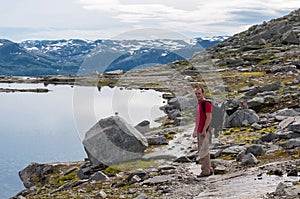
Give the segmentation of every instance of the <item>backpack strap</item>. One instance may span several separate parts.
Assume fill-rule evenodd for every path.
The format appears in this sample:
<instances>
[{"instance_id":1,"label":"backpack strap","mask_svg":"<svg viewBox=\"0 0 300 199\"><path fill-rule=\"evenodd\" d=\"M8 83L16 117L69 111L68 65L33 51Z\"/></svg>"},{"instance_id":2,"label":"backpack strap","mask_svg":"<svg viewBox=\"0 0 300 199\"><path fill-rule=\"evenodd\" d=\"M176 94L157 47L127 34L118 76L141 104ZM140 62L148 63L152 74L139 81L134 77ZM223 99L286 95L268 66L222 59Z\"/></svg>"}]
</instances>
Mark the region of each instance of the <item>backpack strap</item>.
<instances>
[{"instance_id":1,"label":"backpack strap","mask_svg":"<svg viewBox=\"0 0 300 199\"><path fill-rule=\"evenodd\" d=\"M206 113L206 105L205 107L206 103L207 102L212 103L210 101L206 100L204 100L201 104L202 106L203 111L204 109L204 113Z\"/></svg>"}]
</instances>

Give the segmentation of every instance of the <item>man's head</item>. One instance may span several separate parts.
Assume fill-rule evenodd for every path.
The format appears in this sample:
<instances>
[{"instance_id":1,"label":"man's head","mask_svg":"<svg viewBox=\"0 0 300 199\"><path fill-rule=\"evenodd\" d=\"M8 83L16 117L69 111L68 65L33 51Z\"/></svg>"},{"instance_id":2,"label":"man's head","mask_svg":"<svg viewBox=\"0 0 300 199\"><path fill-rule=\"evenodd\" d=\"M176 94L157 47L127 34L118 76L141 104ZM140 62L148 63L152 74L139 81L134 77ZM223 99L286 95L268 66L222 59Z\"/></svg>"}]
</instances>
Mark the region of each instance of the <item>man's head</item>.
<instances>
[{"instance_id":1,"label":"man's head","mask_svg":"<svg viewBox=\"0 0 300 199\"><path fill-rule=\"evenodd\" d=\"M195 88L195 94L198 101L199 101L203 100L204 96L204 90L202 86L199 86Z\"/></svg>"}]
</instances>

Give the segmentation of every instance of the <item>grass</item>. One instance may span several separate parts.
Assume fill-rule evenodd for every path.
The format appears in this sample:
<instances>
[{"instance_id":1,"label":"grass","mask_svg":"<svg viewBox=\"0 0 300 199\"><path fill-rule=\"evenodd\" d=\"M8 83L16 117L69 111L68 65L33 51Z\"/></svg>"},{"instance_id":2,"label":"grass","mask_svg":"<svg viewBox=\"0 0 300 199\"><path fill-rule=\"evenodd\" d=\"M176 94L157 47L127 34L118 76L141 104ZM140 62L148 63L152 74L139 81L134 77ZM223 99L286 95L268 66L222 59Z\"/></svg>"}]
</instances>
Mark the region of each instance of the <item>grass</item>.
<instances>
[{"instance_id":1,"label":"grass","mask_svg":"<svg viewBox=\"0 0 300 199\"><path fill-rule=\"evenodd\" d=\"M157 166L154 160L148 161L139 160L130 162L122 163L111 165L107 168L104 171L111 174L116 174L120 172L120 171L133 172L138 169L142 169L152 167Z\"/></svg>"},{"instance_id":2,"label":"grass","mask_svg":"<svg viewBox=\"0 0 300 199\"><path fill-rule=\"evenodd\" d=\"M282 160L287 160L291 159L291 155L289 155L286 151L282 150L278 150L273 153L267 154L266 154L262 156L257 157L257 158L259 161L260 162L259 165L262 165L266 163L279 161Z\"/></svg>"}]
</instances>

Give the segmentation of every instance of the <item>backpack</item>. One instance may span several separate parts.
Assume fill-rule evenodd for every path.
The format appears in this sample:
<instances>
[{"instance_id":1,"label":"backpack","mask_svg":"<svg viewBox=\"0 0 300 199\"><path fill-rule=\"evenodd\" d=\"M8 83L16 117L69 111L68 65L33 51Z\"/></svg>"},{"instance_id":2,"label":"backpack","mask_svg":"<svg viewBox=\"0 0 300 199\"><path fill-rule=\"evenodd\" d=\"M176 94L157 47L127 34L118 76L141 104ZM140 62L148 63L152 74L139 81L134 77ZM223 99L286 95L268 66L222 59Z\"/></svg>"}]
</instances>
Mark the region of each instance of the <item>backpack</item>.
<instances>
[{"instance_id":1,"label":"backpack","mask_svg":"<svg viewBox=\"0 0 300 199\"><path fill-rule=\"evenodd\" d=\"M225 103L222 103L222 104L220 107L217 103L209 101L210 100L206 100L201 104L202 106L202 108L206 114L206 110L205 105L207 102L211 104L212 106L212 118L211 122L209 126L214 128L215 129L214 132L216 136L217 134L217 133L223 129L226 112L225 109Z\"/></svg>"}]
</instances>

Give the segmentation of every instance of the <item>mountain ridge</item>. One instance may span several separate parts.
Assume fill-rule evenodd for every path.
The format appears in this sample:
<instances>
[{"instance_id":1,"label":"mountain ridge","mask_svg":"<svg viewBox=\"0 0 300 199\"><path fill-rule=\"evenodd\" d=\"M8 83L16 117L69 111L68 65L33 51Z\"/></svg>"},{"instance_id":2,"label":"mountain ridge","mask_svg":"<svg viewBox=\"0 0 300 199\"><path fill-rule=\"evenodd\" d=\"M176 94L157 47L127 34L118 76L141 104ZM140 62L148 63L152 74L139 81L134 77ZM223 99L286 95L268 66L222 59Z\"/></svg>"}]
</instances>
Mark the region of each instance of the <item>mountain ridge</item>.
<instances>
[{"instance_id":1,"label":"mountain ridge","mask_svg":"<svg viewBox=\"0 0 300 199\"><path fill-rule=\"evenodd\" d=\"M73 75L79 73L88 75L97 70L101 73L112 70L121 69L126 71L138 67L147 67L159 64L164 64L181 59L192 57L194 53L216 44L227 37L218 36L211 39L207 38L203 39L200 37L196 38L191 41L159 39L153 40L83 40L79 39L43 40L27 40L19 43L15 43L4 39L0 40L0 75L23 75L28 76L51 75ZM123 56L124 60L121 60L120 56ZM145 64L145 60L148 60Z\"/></svg>"}]
</instances>

